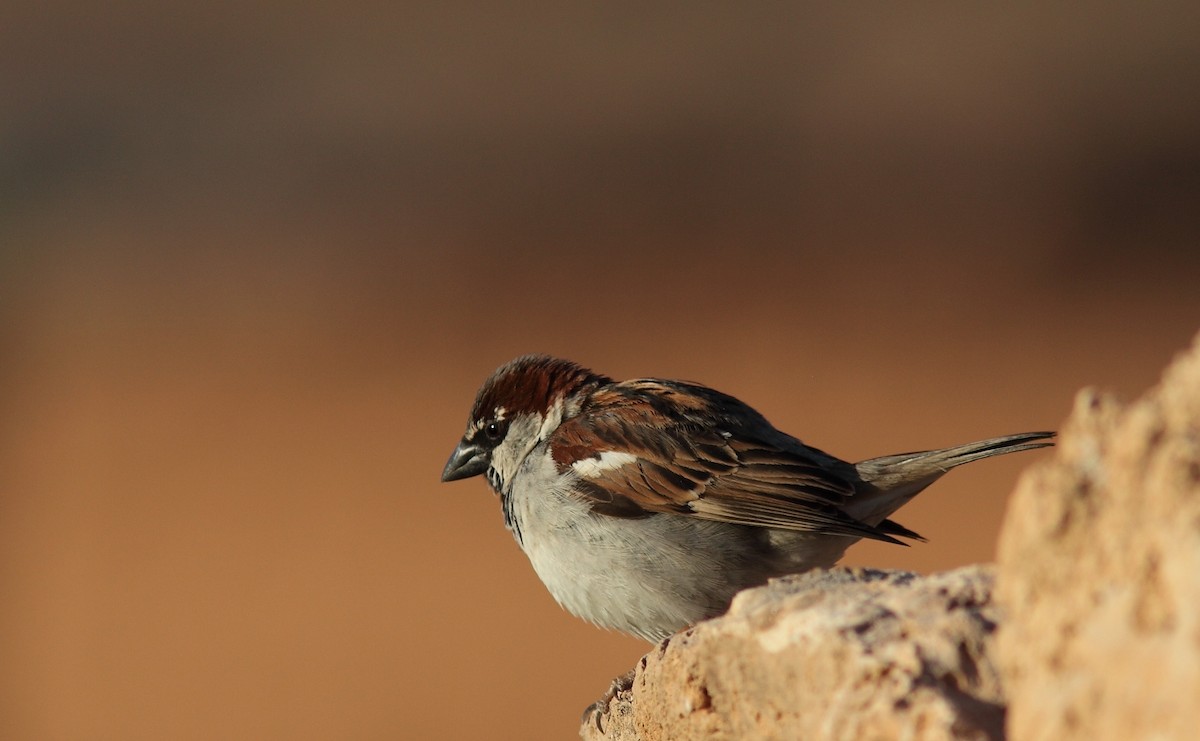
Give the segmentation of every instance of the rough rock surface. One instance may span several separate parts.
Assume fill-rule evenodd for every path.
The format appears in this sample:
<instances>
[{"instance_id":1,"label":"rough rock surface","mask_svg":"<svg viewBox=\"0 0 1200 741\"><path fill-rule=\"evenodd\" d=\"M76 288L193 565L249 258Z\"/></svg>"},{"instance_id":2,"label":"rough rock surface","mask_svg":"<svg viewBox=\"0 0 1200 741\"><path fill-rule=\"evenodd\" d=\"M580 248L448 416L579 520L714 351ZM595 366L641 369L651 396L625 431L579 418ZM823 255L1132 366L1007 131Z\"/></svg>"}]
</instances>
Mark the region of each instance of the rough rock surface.
<instances>
[{"instance_id":1,"label":"rough rock surface","mask_svg":"<svg viewBox=\"0 0 1200 741\"><path fill-rule=\"evenodd\" d=\"M992 569L978 566L926 577L900 572L836 569L790 577L738 595L726 616L702 623L667 640L639 662L631 688L618 693L606 712L584 724L583 739L786 739L809 738L840 739L994 739L1002 736L1004 713L998 673L986 657L997 617L990 599Z\"/></svg>"},{"instance_id":2,"label":"rough rock surface","mask_svg":"<svg viewBox=\"0 0 1200 741\"><path fill-rule=\"evenodd\" d=\"M991 602L991 568L978 566L924 578L897 572L833 570L788 578L738 596L728 614L676 635L641 659L633 683L581 732L586 740L747 739L997 739L1007 733L1008 739L1196 739L1200 734L1200 341L1168 369L1161 385L1128 406L1094 392L1081 392L1053 457L1022 476L1001 534L995 604Z\"/></svg>"},{"instance_id":3,"label":"rough rock surface","mask_svg":"<svg viewBox=\"0 0 1200 741\"><path fill-rule=\"evenodd\" d=\"M992 568L974 567L926 577L894 572L833 570L792 577L738 595L728 614L675 636L642 659L633 680L582 733L584 739L847 739L1008 738L1018 741L1049 739L1200 739L1200 339L1168 369L1160 386L1128 406L1093 392L1081 392L1053 457L1027 471L1014 495L1001 535L994 604L990 597Z\"/></svg>"},{"instance_id":4,"label":"rough rock surface","mask_svg":"<svg viewBox=\"0 0 1200 741\"><path fill-rule=\"evenodd\" d=\"M1093 392L1080 393L1054 458L1033 468L1024 476L1010 505L999 546L997 594L1005 619L996 643L1009 703L1010 739L1200 739L1200 342L1168 369L1160 386L1129 406Z\"/></svg>"}]
</instances>

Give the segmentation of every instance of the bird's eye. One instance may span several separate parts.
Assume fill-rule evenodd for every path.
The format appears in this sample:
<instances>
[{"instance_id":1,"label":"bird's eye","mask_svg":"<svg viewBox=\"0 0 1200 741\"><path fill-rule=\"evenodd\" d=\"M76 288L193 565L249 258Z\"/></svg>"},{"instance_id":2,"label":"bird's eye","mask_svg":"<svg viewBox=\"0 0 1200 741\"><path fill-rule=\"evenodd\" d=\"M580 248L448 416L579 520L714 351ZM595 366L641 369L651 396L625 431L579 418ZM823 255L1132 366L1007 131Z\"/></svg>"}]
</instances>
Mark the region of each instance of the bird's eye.
<instances>
[{"instance_id":1,"label":"bird's eye","mask_svg":"<svg viewBox=\"0 0 1200 741\"><path fill-rule=\"evenodd\" d=\"M501 420L497 420L491 422L484 427L484 433L487 438L494 442L498 441L504 436L506 429L506 424Z\"/></svg>"}]
</instances>

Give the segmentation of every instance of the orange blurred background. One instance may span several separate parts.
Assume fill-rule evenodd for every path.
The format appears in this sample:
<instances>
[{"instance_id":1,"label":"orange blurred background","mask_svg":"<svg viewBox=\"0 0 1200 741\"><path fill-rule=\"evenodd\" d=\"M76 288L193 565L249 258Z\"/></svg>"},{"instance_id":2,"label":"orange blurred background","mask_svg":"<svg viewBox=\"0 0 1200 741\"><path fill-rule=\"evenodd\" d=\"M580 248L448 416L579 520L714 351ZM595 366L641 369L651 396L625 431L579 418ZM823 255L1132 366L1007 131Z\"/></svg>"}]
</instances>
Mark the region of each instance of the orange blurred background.
<instances>
[{"instance_id":1,"label":"orange blurred background","mask_svg":"<svg viewBox=\"0 0 1200 741\"><path fill-rule=\"evenodd\" d=\"M782 428L851 460L1059 425L1083 385L1138 395L1200 327L1200 58L1194 3L934 7L606 6L341 3L92 4L24 1L0 12L0 737L7 739L572 738L581 711L649 647L588 626L558 610L503 527L498 505L481 480L443 486L437 480L480 382L497 364L526 351L558 353L620 378L653 374L702 381L747 400ZM848 562L927 571L991 559L1008 491L1037 453L984 462L950 475L898 517L931 541L908 549L866 543L852 549Z\"/></svg>"}]
</instances>

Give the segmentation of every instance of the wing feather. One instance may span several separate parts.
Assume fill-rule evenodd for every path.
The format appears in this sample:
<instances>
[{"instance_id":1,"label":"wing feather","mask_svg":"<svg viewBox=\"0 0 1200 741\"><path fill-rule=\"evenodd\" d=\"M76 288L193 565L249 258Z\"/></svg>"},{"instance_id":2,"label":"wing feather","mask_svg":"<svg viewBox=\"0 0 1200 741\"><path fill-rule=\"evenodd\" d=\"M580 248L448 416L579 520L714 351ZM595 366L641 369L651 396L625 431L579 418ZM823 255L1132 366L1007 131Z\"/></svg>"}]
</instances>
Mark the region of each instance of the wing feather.
<instances>
[{"instance_id":1,"label":"wing feather","mask_svg":"<svg viewBox=\"0 0 1200 741\"><path fill-rule=\"evenodd\" d=\"M858 521L844 512L842 506L854 493L853 468L846 464L849 475L830 462L842 463L775 430L747 405L704 387L667 381L645 380L615 384L594 394L591 403L578 415L562 423L548 441L559 471L574 470L580 479L577 489L599 514L634 518L668 512L745 525L864 537L899 543L887 532ZM686 394L688 403L663 404L663 394ZM622 455L604 456L609 451Z\"/></svg>"}]
</instances>

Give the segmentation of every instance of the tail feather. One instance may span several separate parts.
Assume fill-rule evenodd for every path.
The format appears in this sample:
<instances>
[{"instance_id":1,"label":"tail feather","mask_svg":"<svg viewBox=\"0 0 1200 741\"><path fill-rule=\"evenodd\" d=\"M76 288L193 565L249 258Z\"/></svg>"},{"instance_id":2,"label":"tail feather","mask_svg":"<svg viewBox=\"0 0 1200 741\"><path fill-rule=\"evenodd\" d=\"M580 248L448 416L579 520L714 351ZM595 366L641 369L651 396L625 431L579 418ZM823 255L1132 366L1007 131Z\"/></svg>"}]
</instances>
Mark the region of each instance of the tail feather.
<instances>
[{"instance_id":1,"label":"tail feather","mask_svg":"<svg viewBox=\"0 0 1200 741\"><path fill-rule=\"evenodd\" d=\"M993 456L1052 446L1051 440L1056 433L1048 431L1022 433L993 438L943 449L899 454L869 459L855 464L855 468L863 484L845 508L848 514L865 523L879 527L882 532L903 537L921 537L885 518L952 468Z\"/></svg>"},{"instance_id":2,"label":"tail feather","mask_svg":"<svg viewBox=\"0 0 1200 741\"><path fill-rule=\"evenodd\" d=\"M877 530L885 534L895 537L925 542L926 538L914 531L890 519L885 519L876 525ZM909 544L901 542L901 544L906 546Z\"/></svg>"}]
</instances>

